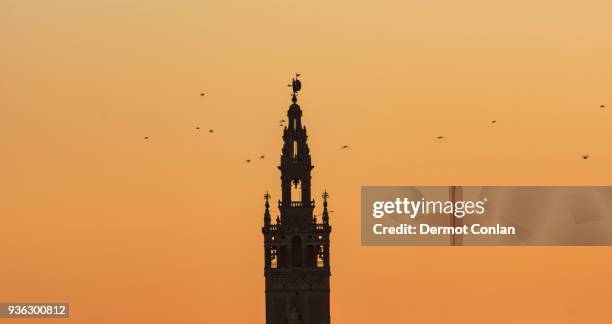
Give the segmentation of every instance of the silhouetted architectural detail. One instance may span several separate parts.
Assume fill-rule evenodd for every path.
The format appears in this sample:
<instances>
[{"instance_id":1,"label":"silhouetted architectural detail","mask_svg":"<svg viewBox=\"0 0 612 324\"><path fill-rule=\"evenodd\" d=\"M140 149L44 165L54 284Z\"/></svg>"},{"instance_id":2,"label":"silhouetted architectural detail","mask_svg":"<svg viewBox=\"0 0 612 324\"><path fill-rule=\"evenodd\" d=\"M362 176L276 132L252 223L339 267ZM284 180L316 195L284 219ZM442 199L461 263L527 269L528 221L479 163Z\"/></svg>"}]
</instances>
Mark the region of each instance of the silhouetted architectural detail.
<instances>
[{"instance_id":1,"label":"silhouetted architectural detail","mask_svg":"<svg viewBox=\"0 0 612 324\"><path fill-rule=\"evenodd\" d=\"M327 208L328 192L323 193L323 204L322 223L318 223L313 211L316 202L311 197L311 172L313 168L307 142L307 132L301 121L302 112L297 102L297 93L301 88L301 83L296 77L292 83L292 102L287 113L288 119L287 124L284 128L283 139L284 143L279 168L281 172L281 198L278 202L280 216L272 224L269 209L270 194L266 193L263 233L264 241L266 309L266 324L330 324L330 274L329 237L331 230Z\"/></svg>"}]
</instances>

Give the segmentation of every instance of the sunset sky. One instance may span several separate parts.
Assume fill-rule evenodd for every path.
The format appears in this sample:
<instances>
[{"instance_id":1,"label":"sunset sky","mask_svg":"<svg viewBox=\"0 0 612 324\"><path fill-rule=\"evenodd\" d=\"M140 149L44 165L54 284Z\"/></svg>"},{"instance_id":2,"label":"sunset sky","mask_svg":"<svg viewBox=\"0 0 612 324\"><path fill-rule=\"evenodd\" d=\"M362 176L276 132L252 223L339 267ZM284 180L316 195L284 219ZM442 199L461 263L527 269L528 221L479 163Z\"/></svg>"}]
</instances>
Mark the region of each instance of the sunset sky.
<instances>
[{"instance_id":1,"label":"sunset sky","mask_svg":"<svg viewBox=\"0 0 612 324\"><path fill-rule=\"evenodd\" d=\"M296 71L302 74L303 89L299 98L313 159L313 195L317 200L324 189L330 192L332 234L331 261L331 316L333 324L400 323L600 324L612 322L612 248L495 248L362 247L360 243L360 186L372 185L612 185L612 0L519 0L515 1L455 0L359 1L133 0L0 0L0 220L0 302L70 302L71 320L17 320L21 323L64 322L91 324L114 323L264 323L263 240L261 230L266 190L277 200L280 192L279 158L282 141L278 120L285 119L290 100L288 84Z\"/></svg>"}]
</instances>

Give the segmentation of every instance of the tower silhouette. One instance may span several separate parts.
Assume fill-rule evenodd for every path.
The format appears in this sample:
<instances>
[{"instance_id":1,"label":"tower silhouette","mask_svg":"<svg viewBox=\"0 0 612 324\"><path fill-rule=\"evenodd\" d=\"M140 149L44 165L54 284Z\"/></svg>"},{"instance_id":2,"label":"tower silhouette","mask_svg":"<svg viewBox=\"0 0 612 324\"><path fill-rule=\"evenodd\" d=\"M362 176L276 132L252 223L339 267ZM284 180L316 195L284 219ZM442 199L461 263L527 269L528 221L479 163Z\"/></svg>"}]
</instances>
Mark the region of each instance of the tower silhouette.
<instances>
[{"instance_id":1,"label":"tower silhouette","mask_svg":"<svg viewBox=\"0 0 612 324\"><path fill-rule=\"evenodd\" d=\"M281 198L278 202L280 216L272 223L269 207L270 194L266 193L265 200L264 225L262 229L264 237L266 324L330 324L330 280L329 236L331 229L327 207L327 200L329 196L326 191L322 194L323 202L323 210L320 223L313 213L315 202L311 197L311 171L313 167L307 141L306 127L302 126L301 120L302 112L297 102L297 94L302 88L298 73L292 82L292 101L287 114L288 120L283 133L283 145L279 169L281 173Z\"/></svg>"}]
</instances>

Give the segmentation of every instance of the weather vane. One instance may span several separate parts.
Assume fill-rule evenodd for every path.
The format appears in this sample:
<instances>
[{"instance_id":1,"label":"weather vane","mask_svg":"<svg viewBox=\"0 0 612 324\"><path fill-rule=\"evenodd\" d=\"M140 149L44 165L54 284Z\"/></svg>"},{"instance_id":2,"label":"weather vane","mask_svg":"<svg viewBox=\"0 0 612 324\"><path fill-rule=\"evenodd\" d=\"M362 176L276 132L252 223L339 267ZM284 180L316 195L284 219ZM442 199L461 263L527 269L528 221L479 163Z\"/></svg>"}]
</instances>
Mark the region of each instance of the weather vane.
<instances>
[{"instance_id":1,"label":"weather vane","mask_svg":"<svg viewBox=\"0 0 612 324\"><path fill-rule=\"evenodd\" d=\"M297 78L299 78L301 74L297 73L296 72L296 77L292 79L292 84L287 85L290 87L292 87L292 102L296 103L297 101L297 94L301 89L301 81Z\"/></svg>"}]
</instances>

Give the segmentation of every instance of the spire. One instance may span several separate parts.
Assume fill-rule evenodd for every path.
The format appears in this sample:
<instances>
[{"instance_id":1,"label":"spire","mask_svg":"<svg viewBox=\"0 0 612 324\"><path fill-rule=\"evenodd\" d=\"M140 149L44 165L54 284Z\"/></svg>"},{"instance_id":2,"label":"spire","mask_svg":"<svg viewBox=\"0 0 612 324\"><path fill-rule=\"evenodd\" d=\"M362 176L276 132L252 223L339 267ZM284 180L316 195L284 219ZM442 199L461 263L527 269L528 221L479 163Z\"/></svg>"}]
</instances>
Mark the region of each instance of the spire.
<instances>
[{"instance_id":1,"label":"spire","mask_svg":"<svg viewBox=\"0 0 612 324\"><path fill-rule=\"evenodd\" d=\"M313 168L311 161L310 151L308 146L306 129L302 124L302 111L297 102L298 92L302 89L302 84L299 78L300 74L296 74L289 85L291 88L292 103L287 112L288 122L283 132L283 145L280 165L282 194L280 206L284 208L313 208L314 204L311 198L311 175L310 173ZM299 221L309 222L312 220L309 215L308 220L304 219Z\"/></svg>"},{"instance_id":2,"label":"spire","mask_svg":"<svg viewBox=\"0 0 612 324\"><path fill-rule=\"evenodd\" d=\"M264 222L264 223L266 226L270 224L271 220L271 218L269 210L270 205L269 204L269 200L271 197L272 196L268 193L270 192L266 192L265 196L264 194L265 203Z\"/></svg>"},{"instance_id":3,"label":"spire","mask_svg":"<svg viewBox=\"0 0 612 324\"><path fill-rule=\"evenodd\" d=\"M329 195L326 190L325 190L323 194L322 194L324 210L323 209L323 214L322 219L324 224L329 224L329 217L327 207L328 203L327 202Z\"/></svg>"}]
</instances>

